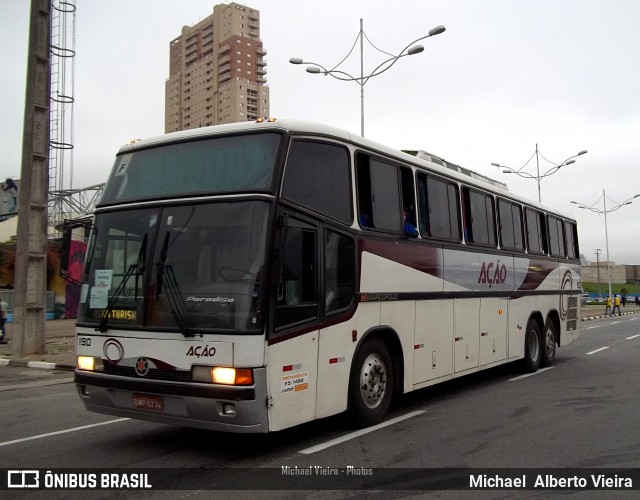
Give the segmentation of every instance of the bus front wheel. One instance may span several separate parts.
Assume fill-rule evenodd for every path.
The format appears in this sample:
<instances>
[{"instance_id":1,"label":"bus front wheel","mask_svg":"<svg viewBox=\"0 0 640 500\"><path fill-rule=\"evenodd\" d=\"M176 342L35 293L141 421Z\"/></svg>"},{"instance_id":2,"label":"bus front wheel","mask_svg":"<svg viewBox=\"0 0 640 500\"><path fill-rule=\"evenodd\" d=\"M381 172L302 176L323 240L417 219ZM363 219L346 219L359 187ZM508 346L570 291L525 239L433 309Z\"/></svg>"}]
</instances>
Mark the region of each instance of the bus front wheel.
<instances>
[{"instance_id":1,"label":"bus front wheel","mask_svg":"<svg viewBox=\"0 0 640 500\"><path fill-rule=\"evenodd\" d=\"M389 408L391 402L394 384L391 358L387 346L379 339L375 338L367 341L358 351L354 359L349 384L349 409L353 418L359 426L365 427L377 424L383 420Z\"/></svg>"},{"instance_id":2,"label":"bus front wheel","mask_svg":"<svg viewBox=\"0 0 640 500\"><path fill-rule=\"evenodd\" d=\"M541 337L538 323L534 319L530 319L527 325L525 336L525 342L524 365L526 371L530 373L536 372L540 365L541 357Z\"/></svg>"}]
</instances>

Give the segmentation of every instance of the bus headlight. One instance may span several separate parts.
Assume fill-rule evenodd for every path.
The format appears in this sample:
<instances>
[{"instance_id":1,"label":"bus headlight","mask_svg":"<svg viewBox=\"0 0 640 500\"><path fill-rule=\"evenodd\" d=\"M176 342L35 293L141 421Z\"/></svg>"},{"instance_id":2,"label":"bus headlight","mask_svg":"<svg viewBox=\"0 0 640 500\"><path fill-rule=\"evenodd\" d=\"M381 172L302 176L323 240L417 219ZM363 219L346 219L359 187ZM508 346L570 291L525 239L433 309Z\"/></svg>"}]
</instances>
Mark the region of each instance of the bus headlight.
<instances>
[{"instance_id":1,"label":"bus headlight","mask_svg":"<svg viewBox=\"0 0 640 500\"><path fill-rule=\"evenodd\" d=\"M92 371L102 371L103 369L102 359L89 356L77 356L77 368L81 370Z\"/></svg>"},{"instance_id":2,"label":"bus headlight","mask_svg":"<svg viewBox=\"0 0 640 500\"><path fill-rule=\"evenodd\" d=\"M194 366L192 372L192 381L211 383L225 385L253 385L253 371L249 368Z\"/></svg>"}]
</instances>

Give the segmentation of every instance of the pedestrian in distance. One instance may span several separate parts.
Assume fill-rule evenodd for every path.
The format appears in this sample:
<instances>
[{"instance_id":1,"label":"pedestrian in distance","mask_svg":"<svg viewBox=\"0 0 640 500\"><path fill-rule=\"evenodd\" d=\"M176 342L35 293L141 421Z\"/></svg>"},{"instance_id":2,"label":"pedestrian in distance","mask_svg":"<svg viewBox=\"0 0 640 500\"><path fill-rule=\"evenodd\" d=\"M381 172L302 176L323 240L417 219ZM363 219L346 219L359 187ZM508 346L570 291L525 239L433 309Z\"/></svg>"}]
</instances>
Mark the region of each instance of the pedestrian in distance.
<instances>
[{"instance_id":1,"label":"pedestrian in distance","mask_svg":"<svg viewBox=\"0 0 640 500\"><path fill-rule=\"evenodd\" d=\"M627 298L626 295L627 294L623 295L622 295L621 299L622 307L626 307Z\"/></svg>"},{"instance_id":2,"label":"pedestrian in distance","mask_svg":"<svg viewBox=\"0 0 640 500\"><path fill-rule=\"evenodd\" d=\"M619 296L615 294L613 303L614 305L611 314L611 316L615 315L615 314L616 308L619 316L621 316L621 311L620 307L621 301Z\"/></svg>"},{"instance_id":3,"label":"pedestrian in distance","mask_svg":"<svg viewBox=\"0 0 640 500\"><path fill-rule=\"evenodd\" d=\"M606 303L605 316L613 314L612 313L612 301L610 296L607 296Z\"/></svg>"},{"instance_id":4,"label":"pedestrian in distance","mask_svg":"<svg viewBox=\"0 0 640 500\"><path fill-rule=\"evenodd\" d=\"M5 326L7 318L8 310L8 304L0 297L0 342L3 342L6 332L6 328Z\"/></svg>"},{"instance_id":5,"label":"pedestrian in distance","mask_svg":"<svg viewBox=\"0 0 640 500\"><path fill-rule=\"evenodd\" d=\"M636 295L635 298L635 304L636 306L640 306L640 296Z\"/></svg>"}]
</instances>

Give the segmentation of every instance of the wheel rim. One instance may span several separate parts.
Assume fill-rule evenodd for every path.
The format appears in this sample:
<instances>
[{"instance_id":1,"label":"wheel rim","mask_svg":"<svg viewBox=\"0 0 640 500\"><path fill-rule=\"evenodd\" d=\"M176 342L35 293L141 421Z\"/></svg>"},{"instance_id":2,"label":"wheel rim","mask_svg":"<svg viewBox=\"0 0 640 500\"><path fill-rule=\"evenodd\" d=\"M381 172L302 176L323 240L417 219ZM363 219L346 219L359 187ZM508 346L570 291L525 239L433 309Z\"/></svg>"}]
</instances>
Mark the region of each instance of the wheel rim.
<instances>
[{"instance_id":1,"label":"wheel rim","mask_svg":"<svg viewBox=\"0 0 640 500\"><path fill-rule=\"evenodd\" d=\"M360 391L364 404L369 408L375 408L381 404L387 389L387 376L385 363L381 357L376 353L372 353L366 359L362 366L360 376Z\"/></svg>"},{"instance_id":2,"label":"wheel rim","mask_svg":"<svg viewBox=\"0 0 640 500\"><path fill-rule=\"evenodd\" d=\"M545 334L545 346L547 357L550 358L554 355L555 345L555 337L552 328L547 328Z\"/></svg>"},{"instance_id":3,"label":"wheel rim","mask_svg":"<svg viewBox=\"0 0 640 500\"><path fill-rule=\"evenodd\" d=\"M528 346L529 356L531 360L535 361L539 356L540 345L539 344L539 338L535 330L530 331Z\"/></svg>"}]
</instances>

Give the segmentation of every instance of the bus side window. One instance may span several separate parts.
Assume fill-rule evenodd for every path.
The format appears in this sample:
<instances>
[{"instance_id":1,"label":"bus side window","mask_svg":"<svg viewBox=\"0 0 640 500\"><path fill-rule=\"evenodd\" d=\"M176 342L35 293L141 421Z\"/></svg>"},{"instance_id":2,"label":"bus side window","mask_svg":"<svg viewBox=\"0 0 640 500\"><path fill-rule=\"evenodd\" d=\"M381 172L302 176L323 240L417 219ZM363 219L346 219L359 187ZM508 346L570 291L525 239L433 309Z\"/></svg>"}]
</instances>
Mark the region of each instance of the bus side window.
<instances>
[{"instance_id":1,"label":"bus side window","mask_svg":"<svg viewBox=\"0 0 640 500\"><path fill-rule=\"evenodd\" d=\"M362 155L358 155L357 162L359 220L361 227L392 231L400 231L402 227L401 198L401 188L398 169L396 166Z\"/></svg>"},{"instance_id":2,"label":"bus side window","mask_svg":"<svg viewBox=\"0 0 640 500\"><path fill-rule=\"evenodd\" d=\"M498 199L499 224L500 244L502 248L510 250L524 251L524 246L522 232L522 208L518 205L509 202L505 200Z\"/></svg>"},{"instance_id":3,"label":"bus side window","mask_svg":"<svg viewBox=\"0 0 640 500\"><path fill-rule=\"evenodd\" d=\"M316 245L317 238L316 231L292 227L285 228L286 233L276 300L275 328L279 328L292 325L317 318L318 314L317 286Z\"/></svg>"},{"instance_id":4,"label":"bus side window","mask_svg":"<svg viewBox=\"0 0 640 500\"><path fill-rule=\"evenodd\" d=\"M546 228L544 222L545 219L542 213L526 208L525 209L526 228L528 248L530 253L539 254L547 254L548 248L546 234Z\"/></svg>"},{"instance_id":5,"label":"bus side window","mask_svg":"<svg viewBox=\"0 0 640 500\"><path fill-rule=\"evenodd\" d=\"M496 237L494 207L493 196L467 188L463 188L463 200L465 207L465 234L469 243L490 246L496 246Z\"/></svg>"},{"instance_id":6,"label":"bus side window","mask_svg":"<svg viewBox=\"0 0 640 500\"><path fill-rule=\"evenodd\" d=\"M549 239L550 255L557 257L566 257L566 251L564 237L564 228L562 220L552 216L548 216L547 219L548 235Z\"/></svg>"},{"instance_id":7,"label":"bus side window","mask_svg":"<svg viewBox=\"0 0 640 500\"><path fill-rule=\"evenodd\" d=\"M355 292L355 277L356 273L355 244L352 238L339 234L327 229L325 235L324 281L325 291L325 313L331 313L345 308L352 304Z\"/></svg>"},{"instance_id":8,"label":"bus side window","mask_svg":"<svg viewBox=\"0 0 640 500\"><path fill-rule=\"evenodd\" d=\"M577 259L579 255L578 245L577 230L576 225L568 221L565 221L565 232L567 252L567 257L570 259Z\"/></svg>"},{"instance_id":9,"label":"bus side window","mask_svg":"<svg viewBox=\"0 0 640 500\"><path fill-rule=\"evenodd\" d=\"M458 204L459 199L457 186L434 177L418 173L418 186L420 225L420 232L425 236L440 238L456 241L460 241L459 209Z\"/></svg>"}]
</instances>

